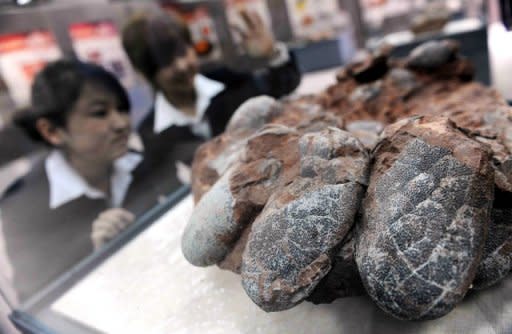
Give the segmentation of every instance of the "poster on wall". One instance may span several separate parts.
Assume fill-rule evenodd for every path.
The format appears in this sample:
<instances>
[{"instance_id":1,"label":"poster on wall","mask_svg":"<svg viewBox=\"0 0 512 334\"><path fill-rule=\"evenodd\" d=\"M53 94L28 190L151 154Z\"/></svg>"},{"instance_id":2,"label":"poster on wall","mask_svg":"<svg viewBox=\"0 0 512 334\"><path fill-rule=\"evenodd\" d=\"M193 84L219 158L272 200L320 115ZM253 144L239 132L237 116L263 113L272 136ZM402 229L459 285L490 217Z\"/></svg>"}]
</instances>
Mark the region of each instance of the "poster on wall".
<instances>
[{"instance_id":1,"label":"poster on wall","mask_svg":"<svg viewBox=\"0 0 512 334\"><path fill-rule=\"evenodd\" d=\"M195 51L202 59L217 60L221 58L222 54L217 33L215 27L215 23L207 8L203 6L198 6L193 8L185 9L176 5L165 5L161 8L168 12L171 12L178 15L186 22L190 32Z\"/></svg>"},{"instance_id":2,"label":"poster on wall","mask_svg":"<svg viewBox=\"0 0 512 334\"><path fill-rule=\"evenodd\" d=\"M347 27L350 21L348 14L340 9L339 5L337 0L286 0L287 8L292 28L295 38L306 40L319 40L333 38Z\"/></svg>"},{"instance_id":3,"label":"poster on wall","mask_svg":"<svg viewBox=\"0 0 512 334\"><path fill-rule=\"evenodd\" d=\"M35 76L48 62L56 60L61 57L61 52L52 33L48 31L40 30L28 32L0 35L0 71L13 101L18 108L29 106L30 100L30 88Z\"/></svg>"},{"instance_id":4,"label":"poster on wall","mask_svg":"<svg viewBox=\"0 0 512 334\"><path fill-rule=\"evenodd\" d=\"M92 62L102 66L116 75L125 87L129 88L136 84L136 79L135 73L123 48L117 28L112 22L106 21L90 22L75 23L69 26L69 34L71 38L74 51L80 60L85 61Z\"/></svg>"},{"instance_id":5,"label":"poster on wall","mask_svg":"<svg viewBox=\"0 0 512 334\"><path fill-rule=\"evenodd\" d=\"M228 22L231 27L235 26L243 30L247 28L239 13L244 10L257 13L261 18L266 27L272 32L272 26L270 13L266 1L262 0L225 0L226 10L226 14ZM238 48L239 53L244 51L242 44L242 37L237 29L231 29L231 33L234 41Z\"/></svg>"}]
</instances>

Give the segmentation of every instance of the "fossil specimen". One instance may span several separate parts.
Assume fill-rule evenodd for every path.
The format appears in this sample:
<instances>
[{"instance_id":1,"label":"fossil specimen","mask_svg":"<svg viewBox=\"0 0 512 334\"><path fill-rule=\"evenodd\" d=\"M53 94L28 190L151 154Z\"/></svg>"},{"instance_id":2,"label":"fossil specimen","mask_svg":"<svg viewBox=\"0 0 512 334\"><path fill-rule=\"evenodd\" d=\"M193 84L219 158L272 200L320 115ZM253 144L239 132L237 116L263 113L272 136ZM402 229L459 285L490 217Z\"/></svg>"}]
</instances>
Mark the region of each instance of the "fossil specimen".
<instances>
[{"instance_id":1,"label":"fossil specimen","mask_svg":"<svg viewBox=\"0 0 512 334\"><path fill-rule=\"evenodd\" d=\"M455 41L439 41L418 46L406 59L392 59L389 48L382 48L351 63L337 73L337 82L318 95L293 97L277 101L269 97L260 97L249 100L238 109L224 133L201 146L194 157L192 190L197 204L182 239L182 250L188 261L197 266L217 265L240 275L243 287L251 299L265 311L278 311L290 308L305 300L320 304L351 295L366 294L385 311L397 318L408 320L431 319L445 315L459 303L470 289L482 289L497 283L509 273L512 267L512 110L497 92L472 81L473 67L459 52Z\"/></svg>"}]
</instances>

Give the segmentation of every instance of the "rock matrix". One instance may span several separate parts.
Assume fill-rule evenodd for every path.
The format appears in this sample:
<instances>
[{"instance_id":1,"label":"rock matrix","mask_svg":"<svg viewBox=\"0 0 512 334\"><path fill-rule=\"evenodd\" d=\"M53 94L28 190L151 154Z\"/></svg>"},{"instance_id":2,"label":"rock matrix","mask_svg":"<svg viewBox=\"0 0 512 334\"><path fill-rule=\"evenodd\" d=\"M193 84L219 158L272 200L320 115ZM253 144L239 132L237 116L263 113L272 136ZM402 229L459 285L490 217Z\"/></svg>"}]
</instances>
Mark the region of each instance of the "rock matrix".
<instances>
[{"instance_id":1,"label":"rock matrix","mask_svg":"<svg viewBox=\"0 0 512 334\"><path fill-rule=\"evenodd\" d=\"M248 296L265 311L284 311L306 300L315 303L328 303L338 298L365 294L387 313L402 320L434 319L446 314L462 301L469 290L480 290L499 283L512 268L512 109L496 91L472 81L473 67L458 51L460 47L455 41L429 41L414 50L404 59L390 58L390 48L384 47L357 59L336 74L337 83L317 95L289 97L278 101L266 96L250 99L237 110L223 134L202 145L196 153L192 170L192 189L196 206L182 237L182 251L188 261L197 266L215 265L238 274Z\"/></svg>"}]
</instances>

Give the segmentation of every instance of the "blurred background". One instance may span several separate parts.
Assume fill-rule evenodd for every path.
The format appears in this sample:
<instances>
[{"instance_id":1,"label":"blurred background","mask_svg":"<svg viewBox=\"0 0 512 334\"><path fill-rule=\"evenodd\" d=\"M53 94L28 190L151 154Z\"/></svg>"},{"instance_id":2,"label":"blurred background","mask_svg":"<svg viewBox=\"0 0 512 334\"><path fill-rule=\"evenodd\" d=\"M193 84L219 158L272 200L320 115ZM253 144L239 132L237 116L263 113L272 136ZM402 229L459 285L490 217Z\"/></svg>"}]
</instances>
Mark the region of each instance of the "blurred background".
<instances>
[{"instance_id":1,"label":"blurred background","mask_svg":"<svg viewBox=\"0 0 512 334\"><path fill-rule=\"evenodd\" d=\"M257 12L276 40L284 42L295 58L303 80L296 92L300 94L316 93L334 81L334 71L365 49L374 49L384 43L394 45L394 55L403 56L420 43L431 39L452 38L461 42L461 53L471 59L476 66L476 79L497 89L506 98L512 101L512 1L504 0L220 0L187 1L147 0L0 0L0 198L47 153L47 148L31 141L13 125L13 114L30 106L30 88L36 74L49 62L65 57L96 63L115 75L127 91L132 105L131 119L134 129L142 121L153 105L154 95L151 85L134 70L121 44L121 31L128 18L140 12L157 14L172 13L181 17L186 23L191 35L194 49L199 56L201 71L209 71L226 66L242 71L256 72L265 66L261 61L247 56L241 42L242 38L231 26L240 22L239 10L246 9ZM7 266L0 257L0 269L9 275Z\"/></svg>"}]
</instances>

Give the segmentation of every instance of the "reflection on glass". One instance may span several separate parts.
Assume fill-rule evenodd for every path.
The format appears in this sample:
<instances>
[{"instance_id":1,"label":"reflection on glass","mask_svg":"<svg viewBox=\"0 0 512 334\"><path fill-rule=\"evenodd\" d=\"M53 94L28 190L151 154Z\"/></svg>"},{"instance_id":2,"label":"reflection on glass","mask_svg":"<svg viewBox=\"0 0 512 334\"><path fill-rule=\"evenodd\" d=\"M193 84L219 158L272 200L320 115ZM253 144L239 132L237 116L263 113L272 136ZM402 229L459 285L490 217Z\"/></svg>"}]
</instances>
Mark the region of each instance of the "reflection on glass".
<instances>
[{"instance_id":1,"label":"reflection on glass","mask_svg":"<svg viewBox=\"0 0 512 334\"><path fill-rule=\"evenodd\" d=\"M151 147L141 144L140 136L133 132L129 116L130 104L125 90L113 75L97 65L73 61L62 60L49 64L38 74L32 87L32 108L17 116L16 121L30 137L49 146L48 155L36 162L30 172L7 193L0 203L2 233L8 260L12 268L12 283L20 301L24 301L92 252L101 247L133 223L135 217L157 204L160 198L178 187L179 183L174 172L174 157L172 153L166 155L169 146ZM189 144L186 152L190 159L198 143Z\"/></svg>"},{"instance_id":2,"label":"reflection on glass","mask_svg":"<svg viewBox=\"0 0 512 334\"><path fill-rule=\"evenodd\" d=\"M1 201L1 222L6 251L13 271L12 282L20 300L24 300L74 264L120 232L133 220L133 216L124 210L111 208L120 207L128 195L130 186L135 180L135 169L142 159L140 155L129 150L128 144L131 128L128 111L130 107L125 91L114 76L97 66L73 61L57 61L46 66L37 76L32 87L32 108L18 117L17 121L32 138L45 143L51 148L47 157L35 164L30 172Z\"/></svg>"},{"instance_id":3,"label":"reflection on glass","mask_svg":"<svg viewBox=\"0 0 512 334\"><path fill-rule=\"evenodd\" d=\"M186 26L177 17L166 15L154 17L135 17L122 32L123 45L133 65L151 84L155 92L154 104L137 127L132 124L130 118L131 103L124 88L115 76L100 66L75 60L61 60L49 63L37 74L31 89L31 107L18 114L15 120L28 136L47 147L46 154L34 162L29 172L12 186L0 202L1 235L5 249L1 251L12 270L10 281L20 302L24 302L79 262L127 229L139 217L184 183L189 182L191 161L198 146L206 140L221 133L238 106L251 97L265 94L277 97L290 93L299 84L300 76L294 60L284 45L275 41L269 31L258 28L261 18L253 12L242 12L242 19L245 25L247 55L268 61L268 68L258 74L236 72L224 67L217 68L212 72L202 73Z\"/></svg>"}]
</instances>

